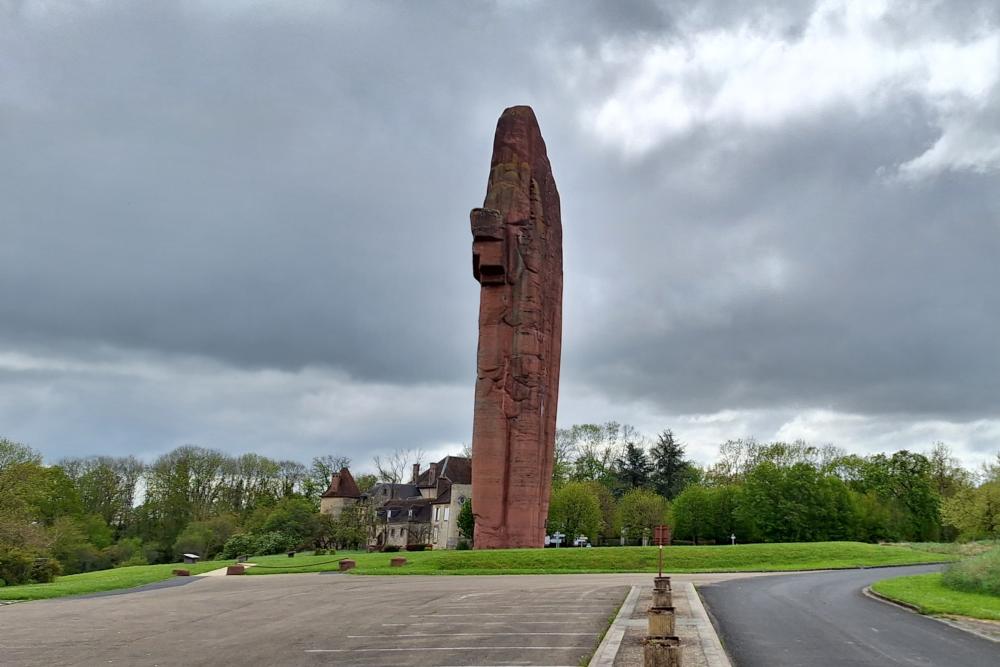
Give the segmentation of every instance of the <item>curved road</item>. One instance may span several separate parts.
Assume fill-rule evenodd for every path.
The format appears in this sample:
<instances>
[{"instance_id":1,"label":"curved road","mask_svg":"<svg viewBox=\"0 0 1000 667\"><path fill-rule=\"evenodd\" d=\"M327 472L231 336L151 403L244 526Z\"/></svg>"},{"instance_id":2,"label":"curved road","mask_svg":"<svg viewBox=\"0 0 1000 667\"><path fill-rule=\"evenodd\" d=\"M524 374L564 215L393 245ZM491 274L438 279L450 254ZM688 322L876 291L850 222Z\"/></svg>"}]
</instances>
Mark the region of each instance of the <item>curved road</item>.
<instances>
[{"instance_id":1,"label":"curved road","mask_svg":"<svg viewBox=\"0 0 1000 667\"><path fill-rule=\"evenodd\" d=\"M1000 663L1000 645L929 618L866 597L861 590L875 581L891 577L937 571L941 566L865 569L749 578L698 587L727 650L737 667L793 665L866 665L972 666L997 667Z\"/></svg>"}]
</instances>

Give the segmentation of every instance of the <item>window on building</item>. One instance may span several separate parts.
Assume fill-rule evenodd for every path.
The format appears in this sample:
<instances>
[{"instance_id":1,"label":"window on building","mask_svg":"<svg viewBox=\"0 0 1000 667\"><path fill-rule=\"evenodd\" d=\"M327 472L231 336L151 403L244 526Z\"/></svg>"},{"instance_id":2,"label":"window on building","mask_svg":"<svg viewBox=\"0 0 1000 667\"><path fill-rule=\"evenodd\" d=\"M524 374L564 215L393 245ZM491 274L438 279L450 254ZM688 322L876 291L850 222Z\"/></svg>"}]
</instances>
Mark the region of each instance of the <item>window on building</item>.
<instances>
[{"instance_id":1,"label":"window on building","mask_svg":"<svg viewBox=\"0 0 1000 667\"><path fill-rule=\"evenodd\" d=\"M450 511L450 507L444 507L443 510L443 518L444 522L449 520Z\"/></svg>"},{"instance_id":2,"label":"window on building","mask_svg":"<svg viewBox=\"0 0 1000 667\"><path fill-rule=\"evenodd\" d=\"M408 510L408 518L412 519L414 515L414 512L412 508Z\"/></svg>"}]
</instances>

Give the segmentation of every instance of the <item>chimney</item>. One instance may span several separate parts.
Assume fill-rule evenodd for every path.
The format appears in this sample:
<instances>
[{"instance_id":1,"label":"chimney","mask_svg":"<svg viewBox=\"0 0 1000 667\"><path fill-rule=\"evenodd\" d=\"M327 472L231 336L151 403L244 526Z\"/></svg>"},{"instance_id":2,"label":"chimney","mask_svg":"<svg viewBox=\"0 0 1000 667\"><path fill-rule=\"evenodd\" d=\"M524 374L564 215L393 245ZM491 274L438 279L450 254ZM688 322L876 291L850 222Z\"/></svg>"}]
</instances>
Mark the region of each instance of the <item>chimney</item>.
<instances>
[{"instance_id":1,"label":"chimney","mask_svg":"<svg viewBox=\"0 0 1000 667\"><path fill-rule=\"evenodd\" d=\"M414 463L412 469L412 484L417 484L419 477L420 463Z\"/></svg>"},{"instance_id":2,"label":"chimney","mask_svg":"<svg viewBox=\"0 0 1000 667\"><path fill-rule=\"evenodd\" d=\"M436 462L429 464L429 476L428 485L434 485L437 479L438 465Z\"/></svg>"}]
</instances>

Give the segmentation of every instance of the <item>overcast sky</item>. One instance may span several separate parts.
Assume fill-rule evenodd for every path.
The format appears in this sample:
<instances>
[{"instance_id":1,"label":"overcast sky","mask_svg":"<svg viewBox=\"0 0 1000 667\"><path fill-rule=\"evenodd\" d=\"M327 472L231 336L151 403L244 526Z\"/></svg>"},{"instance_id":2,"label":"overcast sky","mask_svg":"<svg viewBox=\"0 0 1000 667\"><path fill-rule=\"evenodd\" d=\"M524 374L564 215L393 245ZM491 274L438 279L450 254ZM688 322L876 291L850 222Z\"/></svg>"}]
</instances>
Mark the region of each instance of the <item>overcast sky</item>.
<instances>
[{"instance_id":1,"label":"overcast sky","mask_svg":"<svg viewBox=\"0 0 1000 667\"><path fill-rule=\"evenodd\" d=\"M862 453L925 448L942 439L971 466L1000 449L1000 3L924 1L462 2L0 0L0 435L30 444L52 461L67 455L134 453L149 458L185 443L303 460L325 453L347 454L363 469L373 454L408 446L443 456L471 440L479 287L471 275L469 209L483 203L495 120L506 106L530 103L539 119L562 198L565 274L561 425L618 419L649 433L671 427L695 459L707 464L727 438L805 439Z\"/></svg>"}]
</instances>

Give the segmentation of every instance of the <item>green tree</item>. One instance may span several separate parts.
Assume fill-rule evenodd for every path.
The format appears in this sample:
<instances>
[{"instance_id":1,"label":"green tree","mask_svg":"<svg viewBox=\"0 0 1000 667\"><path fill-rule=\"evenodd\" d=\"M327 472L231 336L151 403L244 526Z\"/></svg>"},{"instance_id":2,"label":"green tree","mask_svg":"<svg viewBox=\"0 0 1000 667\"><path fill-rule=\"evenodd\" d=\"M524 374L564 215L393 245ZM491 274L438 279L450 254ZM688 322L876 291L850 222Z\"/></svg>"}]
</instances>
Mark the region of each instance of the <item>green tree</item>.
<instances>
[{"instance_id":1,"label":"green tree","mask_svg":"<svg viewBox=\"0 0 1000 667\"><path fill-rule=\"evenodd\" d=\"M195 553L205 559L212 559L218 555L229 538L237 532L238 526L236 516L229 514L223 514L208 519L192 522L181 531L173 545L173 552L175 557L179 557L186 553Z\"/></svg>"},{"instance_id":2,"label":"green tree","mask_svg":"<svg viewBox=\"0 0 1000 667\"><path fill-rule=\"evenodd\" d=\"M673 535L677 540L690 540L695 544L709 536L713 536L716 532L716 518L710 491L702 485L693 484L686 487L674 500L671 506L671 511Z\"/></svg>"},{"instance_id":3,"label":"green tree","mask_svg":"<svg viewBox=\"0 0 1000 667\"><path fill-rule=\"evenodd\" d=\"M78 492L83 512L87 514L97 514L120 535L128 529L134 520L134 508L137 490L145 467L143 463L133 456L125 457L114 457L103 456L86 458L64 459L58 464L73 481Z\"/></svg>"},{"instance_id":4,"label":"green tree","mask_svg":"<svg viewBox=\"0 0 1000 667\"><path fill-rule=\"evenodd\" d=\"M629 539L635 539L641 537L646 530L651 533L656 526L667 522L669 505L666 499L652 491L642 488L629 490L618 502L618 523Z\"/></svg>"},{"instance_id":5,"label":"green tree","mask_svg":"<svg viewBox=\"0 0 1000 667\"><path fill-rule=\"evenodd\" d=\"M557 530L565 534L570 541L583 534L593 541L597 536L601 528L602 522L600 502L588 484L579 482L569 482L552 493L549 508L549 532Z\"/></svg>"},{"instance_id":6,"label":"green tree","mask_svg":"<svg viewBox=\"0 0 1000 667\"><path fill-rule=\"evenodd\" d=\"M615 463L615 472L619 485L620 491L627 491L645 487L649 481L649 477L652 467L645 452L639 444L632 442L626 442L622 455Z\"/></svg>"},{"instance_id":7,"label":"green tree","mask_svg":"<svg viewBox=\"0 0 1000 667\"><path fill-rule=\"evenodd\" d=\"M261 532L279 532L290 536L300 544L308 543L316 535L318 527L318 515L310 501L304 498L290 498L281 499L270 512L261 527Z\"/></svg>"},{"instance_id":8,"label":"green tree","mask_svg":"<svg viewBox=\"0 0 1000 667\"><path fill-rule=\"evenodd\" d=\"M974 489L962 489L943 502L941 510L944 522L956 529L961 537L968 539L990 538L995 540L1000 539L1000 481L989 481Z\"/></svg>"},{"instance_id":9,"label":"green tree","mask_svg":"<svg viewBox=\"0 0 1000 667\"><path fill-rule=\"evenodd\" d=\"M475 519L473 511L471 499L467 499L462 505L458 517L458 528L461 536L471 542L474 538Z\"/></svg>"},{"instance_id":10,"label":"green tree","mask_svg":"<svg viewBox=\"0 0 1000 667\"><path fill-rule=\"evenodd\" d=\"M669 500L673 499L689 484L697 481L698 470L694 464L684 458L684 448L675 438L671 430L667 429L658 436L657 442L650 452L651 466L651 481L654 490L661 495Z\"/></svg>"}]
</instances>

